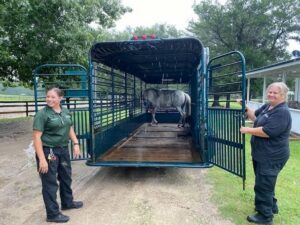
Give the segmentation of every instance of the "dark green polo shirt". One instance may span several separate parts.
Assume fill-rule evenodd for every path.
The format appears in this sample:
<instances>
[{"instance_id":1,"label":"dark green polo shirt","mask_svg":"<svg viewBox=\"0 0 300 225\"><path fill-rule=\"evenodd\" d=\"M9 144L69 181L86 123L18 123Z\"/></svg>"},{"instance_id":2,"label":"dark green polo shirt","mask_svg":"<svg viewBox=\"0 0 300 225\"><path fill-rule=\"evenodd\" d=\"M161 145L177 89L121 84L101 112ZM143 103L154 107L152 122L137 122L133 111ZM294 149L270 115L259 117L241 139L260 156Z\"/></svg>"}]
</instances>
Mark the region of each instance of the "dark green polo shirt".
<instances>
[{"instance_id":1,"label":"dark green polo shirt","mask_svg":"<svg viewBox=\"0 0 300 225\"><path fill-rule=\"evenodd\" d=\"M71 118L69 110L63 107L61 113L56 113L51 107L47 106L42 109L36 113L33 124L33 130L38 130L43 133L41 138L43 146L54 147L63 147L68 146L69 140L69 136L70 128L73 124Z\"/></svg>"}]
</instances>

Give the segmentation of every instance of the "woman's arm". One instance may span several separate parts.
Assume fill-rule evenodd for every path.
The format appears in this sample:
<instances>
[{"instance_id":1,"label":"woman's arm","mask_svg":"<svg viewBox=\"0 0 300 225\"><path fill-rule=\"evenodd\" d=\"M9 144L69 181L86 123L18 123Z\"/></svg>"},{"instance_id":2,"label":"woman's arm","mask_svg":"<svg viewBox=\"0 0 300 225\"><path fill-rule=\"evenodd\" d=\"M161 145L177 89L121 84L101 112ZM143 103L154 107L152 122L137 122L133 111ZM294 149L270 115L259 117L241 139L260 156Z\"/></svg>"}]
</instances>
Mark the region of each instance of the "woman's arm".
<instances>
[{"instance_id":1,"label":"woman's arm","mask_svg":"<svg viewBox=\"0 0 300 225\"><path fill-rule=\"evenodd\" d=\"M245 113L246 113L248 118L253 121L256 119L255 112L255 111L251 109L246 105L245 106L246 110L245 108ZM242 106L242 100L240 99L235 100Z\"/></svg>"},{"instance_id":2,"label":"woman's arm","mask_svg":"<svg viewBox=\"0 0 300 225\"><path fill-rule=\"evenodd\" d=\"M256 136L265 138L269 138L269 136L263 131L263 127L258 127L254 128L248 127L241 127L240 130L241 133L244 134L250 134Z\"/></svg>"},{"instance_id":3,"label":"woman's arm","mask_svg":"<svg viewBox=\"0 0 300 225\"><path fill-rule=\"evenodd\" d=\"M256 117L255 115L255 111L251 109L247 106L246 107L246 112L247 116L251 121L255 121Z\"/></svg>"},{"instance_id":4,"label":"woman's arm","mask_svg":"<svg viewBox=\"0 0 300 225\"><path fill-rule=\"evenodd\" d=\"M79 143L74 130L72 126L70 129L69 136L71 140L73 143L73 153L75 158L78 158L80 155L80 148Z\"/></svg>"},{"instance_id":5,"label":"woman's arm","mask_svg":"<svg viewBox=\"0 0 300 225\"><path fill-rule=\"evenodd\" d=\"M48 172L48 164L43 151L42 140L41 141L42 132L38 130L33 130L33 142L36 154L39 160L39 166L38 171L43 174Z\"/></svg>"}]
</instances>

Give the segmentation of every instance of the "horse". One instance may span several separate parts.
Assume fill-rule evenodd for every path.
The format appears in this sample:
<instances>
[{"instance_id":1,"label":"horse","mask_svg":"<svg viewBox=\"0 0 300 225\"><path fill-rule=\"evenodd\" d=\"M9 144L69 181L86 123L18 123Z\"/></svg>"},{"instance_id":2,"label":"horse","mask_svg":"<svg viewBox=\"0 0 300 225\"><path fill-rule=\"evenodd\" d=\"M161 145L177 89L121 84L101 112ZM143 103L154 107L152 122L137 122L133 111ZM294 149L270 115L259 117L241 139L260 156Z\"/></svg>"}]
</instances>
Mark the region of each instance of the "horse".
<instances>
[{"instance_id":1,"label":"horse","mask_svg":"<svg viewBox=\"0 0 300 225\"><path fill-rule=\"evenodd\" d=\"M178 111L180 114L180 119L178 123L178 127L184 127L186 122L186 120L191 114L191 100L190 96L186 93L182 91L178 90L161 90L153 88L148 88L150 89L146 89L143 93L143 99L144 105L147 109L151 109L152 118L151 125L155 124L159 124L155 117L155 112L156 114L157 109L162 108L171 107L175 107Z\"/></svg>"}]
</instances>

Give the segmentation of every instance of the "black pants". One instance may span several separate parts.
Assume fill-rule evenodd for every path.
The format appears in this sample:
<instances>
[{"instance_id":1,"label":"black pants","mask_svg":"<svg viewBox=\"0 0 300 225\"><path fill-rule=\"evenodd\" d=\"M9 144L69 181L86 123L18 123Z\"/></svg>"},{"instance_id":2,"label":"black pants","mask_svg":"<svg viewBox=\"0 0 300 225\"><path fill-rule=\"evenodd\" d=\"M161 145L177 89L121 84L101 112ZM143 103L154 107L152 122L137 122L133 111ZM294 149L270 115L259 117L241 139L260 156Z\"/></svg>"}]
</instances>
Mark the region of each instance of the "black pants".
<instances>
[{"instance_id":1,"label":"black pants","mask_svg":"<svg viewBox=\"0 0 300 225\"><path fill-rule=\"evenodd\" d=\"M69 152L67 147L60 147L52 148L52 151L55 156L52 160L47 159L50 152L50 147L44 147L43 150L48 163L48 172L44 174L40 173L40 177L42 182L42 193L47 215L47 218L52 218L56 216L60 212L58 203L57 202L57 194L58 186L60 190L61 206L67 207L71 205L73 201L73 196L71 186L72 181L71 176L71 165ZM37 158L38 165L39 167L39 162ZM57 180L59 181L59 185L58 185Z\"/></svg>"},{"instance_id":2,"label":"black pants","mask_svg":"<svg viewBox=\"0 0 300 225\"><path fill-rule=\"evenodd\" d=\"M278 209L277 203L277 199L275 197L275 187L278 175L281 170L284 166L286 164L287 160L280 162L273 163L267 162L258 162L253 159L253 165L255 176L255 184L254 188L255 196L255 207L256 211L262 214L266 217L273 217L273 210Z\"/></svg>"}]
</instances>

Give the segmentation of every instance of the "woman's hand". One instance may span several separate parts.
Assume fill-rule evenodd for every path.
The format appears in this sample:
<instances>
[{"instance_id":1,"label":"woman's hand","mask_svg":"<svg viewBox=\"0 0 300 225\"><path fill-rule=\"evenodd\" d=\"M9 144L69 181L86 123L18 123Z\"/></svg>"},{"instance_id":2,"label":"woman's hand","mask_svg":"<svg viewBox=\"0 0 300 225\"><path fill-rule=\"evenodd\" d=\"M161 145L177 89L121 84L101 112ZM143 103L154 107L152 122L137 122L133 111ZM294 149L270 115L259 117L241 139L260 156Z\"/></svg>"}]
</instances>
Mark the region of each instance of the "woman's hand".
<instances>
[{"instance_id":1,"label":"woman's hand","mask_svg":"<svg viewBox=\"0 0 300 225\"><path fill-rule=\"evenodd\" d=\"M243 127L243 125L240 129L240 131L242 134L246 134L248 130L248 127Z\"/></svg>"},{"instance_id":2,"label":"woman's hand","mask_svg":"<svg viewBox=\"0 0 300 225\"><path fill-rule=\"evenodd\" d=\"M70 129L69 136L73 143L74 143L73 146L73 155L75 159L80 157L80 148L79 143L74 130L72 126Z\"/></svg>"},{"instance_id":3,"label":"woman's hand","mask_svg":"<svg viewBox=\"0 0 300 225\"><path fill-rule=\"evenodd\" d=\"M73 154L75 159L80 157L80 149L79 145L74 145L73 148Z\"/></svg>"},{"instance_id":4,"label":"woman's hand","mask_svg":"<svg viewBox=\"0 0 300 225\"><path fill-rule=\"evenodd\" d=\"M42 159L44 160L40 160L39 163L39 170L38 171L43 174L47 173L48 171L48 164L46 160L47 159Z\"/></svg>"},{"instance_id":5,"label":"woman's hand","mask_svg":"<svg viewBox=\"0 0 300 225\"><path fill-rule=\"evenodd\" d=\"M43 149L41 138L41 137L43 133L41 131L37 130L33 130L33 142L37 157L38 157L39 161L39 165L38 172L44 174L48 172L48 163L46 159L44 154Z\"/></svg>"},{"instance_id":6,"label":"woman's hand","mask_svg":"<svg viewBox=\"0 0 300 225\"><path fill-rule=\"evenodd\" d=\"M242 107L242 99L236 99L236 102L240 104Z\"/></svg>"},{"instance_id":7,"label":"woman's hand","mask_svg":"<svg viewBox=\"0 0 300 225\"><path fill-rule=\"evenodd\" d=\"M263 131L263 127L254 127L256 128L250 127L243 127L243 126L240 128L240 132L243 134L250 134L256 136L265 138L269 138L269 136Z\"/></svg>"}]
</instances>

